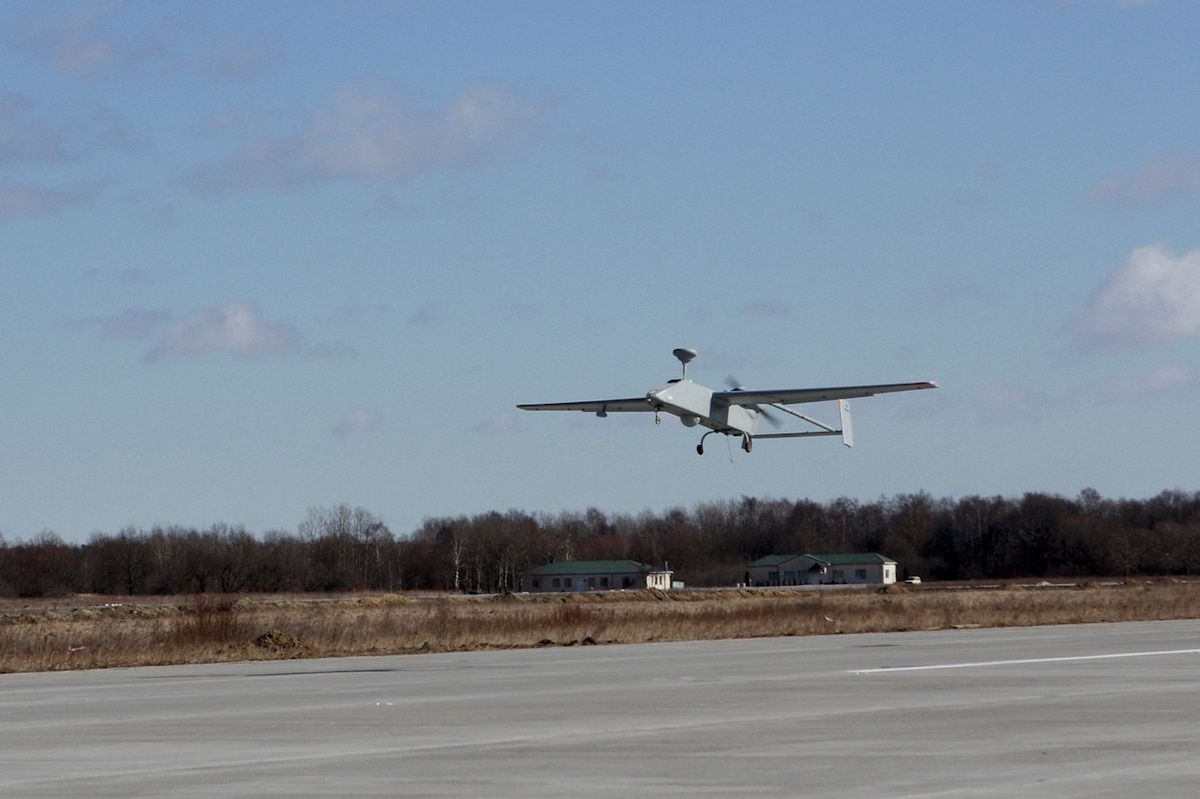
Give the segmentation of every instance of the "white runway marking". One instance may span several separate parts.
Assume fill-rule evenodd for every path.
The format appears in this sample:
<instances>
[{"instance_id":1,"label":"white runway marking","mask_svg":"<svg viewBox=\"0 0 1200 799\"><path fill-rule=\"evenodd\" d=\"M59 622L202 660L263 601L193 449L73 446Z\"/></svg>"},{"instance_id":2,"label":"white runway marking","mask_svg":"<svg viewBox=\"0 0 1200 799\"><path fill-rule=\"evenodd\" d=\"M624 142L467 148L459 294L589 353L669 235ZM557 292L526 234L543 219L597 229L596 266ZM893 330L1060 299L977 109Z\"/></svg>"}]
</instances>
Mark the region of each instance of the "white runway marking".
<instances>
[{"instance_id":1,"label":"white runway marking","mask_svg":"<svg viewBox=\"0 0 1200 799\"><path fill-rule=\"evenodd\" d=\"M1142 657L1189 654L1200 654L1200 649L1170 650L1103 654L1095 655L1037 658L970 662L913 666L884 667L854 670L846 672L859 675L886 673L957 669L1027 664L1082 661Z\"/></svg>"}]
</instances>

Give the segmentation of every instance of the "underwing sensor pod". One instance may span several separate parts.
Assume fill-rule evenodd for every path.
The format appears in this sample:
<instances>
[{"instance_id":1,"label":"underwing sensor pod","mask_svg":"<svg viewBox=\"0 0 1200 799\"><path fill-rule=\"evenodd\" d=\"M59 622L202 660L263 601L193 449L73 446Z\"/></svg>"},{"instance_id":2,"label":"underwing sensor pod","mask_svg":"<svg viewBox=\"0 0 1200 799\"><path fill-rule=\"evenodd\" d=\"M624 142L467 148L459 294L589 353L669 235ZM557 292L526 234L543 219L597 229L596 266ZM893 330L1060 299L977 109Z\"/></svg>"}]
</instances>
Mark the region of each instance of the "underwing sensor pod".
<instances>
[{"instance_id":1,"label":"underwing sensor pod","mask_svg":"<svg viewBox=\"0 0 1200 799\"><path fill-rule=\"evenodd\" d=\"M687 377L687 366L698 354L693 348L679 347L672 352L682 365L682 376L646 393L644 397L518 405L518 409L536 411L584 411L605 419L610 412L653 412L657 425L663 412L679 417L683 425L689 427L703 426L708 428L695 448L700 455L704 454L704 439L715 433L739 437L744 451L751 452L755 440L826 436L841 436L844 446L853 447L853 433L848 399L872 396L877 394L937 388L937 383L932 381L835 387L764 390L746 390L732 377L727 380L729 390L717 391L694 382ZM833 427L786 406L836 400L839 410L839 427ZM756 433L761 420L774 428L781 427L781 414L795 418L810 426L806 429L794 432Z\"/></svg>"}]
</instances>

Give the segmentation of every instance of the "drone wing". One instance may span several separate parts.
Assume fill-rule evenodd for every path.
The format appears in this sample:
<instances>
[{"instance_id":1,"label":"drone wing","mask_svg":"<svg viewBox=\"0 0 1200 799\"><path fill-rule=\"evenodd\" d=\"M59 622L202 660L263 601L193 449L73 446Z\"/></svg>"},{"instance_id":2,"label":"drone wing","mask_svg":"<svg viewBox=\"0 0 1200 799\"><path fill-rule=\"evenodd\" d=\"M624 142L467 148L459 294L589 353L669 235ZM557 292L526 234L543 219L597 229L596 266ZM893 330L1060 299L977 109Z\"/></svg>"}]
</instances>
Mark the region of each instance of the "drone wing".
<instances>
[{"instance_id":1,"label":"drone wing","mask_svg":"<svg viewBox=\"0 0 1200 799\"><path fill-rule=\"evenodd\" d=\"M800 389L787 389L762 391L752 390L740 390L714 393L714 400L720 400L732 405L749 406L764 404L798 404L872 396L876 394L937 388L937 383L930 381L920 382L854 386Z\"/></svg>"},{"instance_id":2,"label":"drone wing","mask_svg":"<svg viewBox=\"0 0 1200 799\"><path fill-rule=\"evenodd\" d=\"M648 398L644 397L574 402L565 402L517 405L518 409L537 411L580 411L597 413L620 412L653 411L654 409Z\"/></svg>"}]
</instances>

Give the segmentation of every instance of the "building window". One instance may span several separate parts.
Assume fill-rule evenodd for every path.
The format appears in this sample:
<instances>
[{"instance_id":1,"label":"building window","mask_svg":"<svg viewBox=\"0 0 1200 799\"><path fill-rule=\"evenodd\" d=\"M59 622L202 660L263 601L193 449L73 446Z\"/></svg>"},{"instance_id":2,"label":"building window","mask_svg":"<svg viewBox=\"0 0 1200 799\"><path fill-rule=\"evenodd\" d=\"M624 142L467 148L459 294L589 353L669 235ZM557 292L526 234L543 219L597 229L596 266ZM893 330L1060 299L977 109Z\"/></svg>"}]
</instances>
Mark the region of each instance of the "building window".
<instances>
[{"instance_id":1,"label":"building window","mask_svg":"<svg viewBox=\"0 0 1200 799\"><path fill-rule=\"evenodd\" d=\"M532 589L536 589L540 588L540 581L536 578L532 580Z\"/></svg>"},{"instance_id":2,"label":"building window","mask_svg":"<svg viewBox=\"0 0 1200 799\"><path fill-rule=\"evenodd\" d=\"M867 569L855 569L855 578L859 580L867 580Z\"/></svg>"},{"instance_id":3,"label":"building window","mask_svg":"<svg viewBox=\"0 0 1200 799\"><path fill-rule=\"evenodd\" d=\"M603 588L609 588L609 579L606 575L600 578L600 586Z\"/></svg>"},{"instance_id":4,"label":"building window","mask_svg":"<svg viewBox=\"0 0 1200 799\"><path fill-rule=\"evenodd\" d=\"M555 588L559 588L560 586L560 579L558 578L553 578L552 581L552 587Z\"/></svg>"},{"instance_id":5,"label":"building window","mask_svg":"<svg viewBox=\"0 0 1200 799\"><path fill-rule=\"evenodd\" d=\"M832 580L833 584L845 584L844 570L833 570L832 576Z\"/></svg>"}]
</instances>

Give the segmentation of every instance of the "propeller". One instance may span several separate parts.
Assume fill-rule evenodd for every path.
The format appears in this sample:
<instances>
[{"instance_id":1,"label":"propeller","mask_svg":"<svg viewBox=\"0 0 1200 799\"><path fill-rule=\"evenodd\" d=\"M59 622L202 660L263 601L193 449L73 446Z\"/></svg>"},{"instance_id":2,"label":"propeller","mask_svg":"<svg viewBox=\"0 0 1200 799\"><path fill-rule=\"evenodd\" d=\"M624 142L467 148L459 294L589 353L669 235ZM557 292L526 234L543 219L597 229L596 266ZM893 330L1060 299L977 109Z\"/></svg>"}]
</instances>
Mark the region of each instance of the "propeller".
<instances>
[{"instance_id":1,"label":"propeller","mask_svg":"<svg viewBox=\"0 0 1200 799\"><path fill-rule=\"evenodd\" d=\"M779 428L781 425L781 421L778 415L759 405L753 405L748 406L759 412L768 423L774 428ZM725 378L725 383L731 391L735 392L744 390L744 386L735 376L730 375Z\"/></svg>"}]
</instances>

